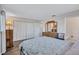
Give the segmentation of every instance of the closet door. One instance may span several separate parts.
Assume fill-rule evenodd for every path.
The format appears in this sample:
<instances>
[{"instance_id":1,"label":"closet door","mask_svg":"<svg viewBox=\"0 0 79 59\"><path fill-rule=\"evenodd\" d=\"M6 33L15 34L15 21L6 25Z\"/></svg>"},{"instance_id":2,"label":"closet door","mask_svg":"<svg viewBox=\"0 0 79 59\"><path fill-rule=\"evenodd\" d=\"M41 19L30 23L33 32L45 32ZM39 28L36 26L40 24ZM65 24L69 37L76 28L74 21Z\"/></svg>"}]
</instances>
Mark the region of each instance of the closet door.
<instances>
[{"instance_id":1,"label":"closet door","mask_svg":"<svg viewBox=\"0 0 79 59\"><path fill-rule=\"evenodd\" d=\"M34 36L34 32L33 29L34 31L33 23L27 23L27 39L35 37Z\"/></svg>"},{"instance_id":2,"label":"closet door","mask_svg":"<svg viewBox=\"0 0 79 59\"><path fill-rule=\"evenodd\" d=\"M20 26L21 24L20 28L21 27L20 32L21 36L20 34L21 39L26 39L27 38L26 33L27 35L27 23L25 22L21 22Z\"/></svg>"},{"instance_id":3,"label":"closet door","mask_svg":"<svg viewBox=\"0 0 79 59\"><path fill-rule=\"evenodd\" d=\"M27 23L25 21L23 24L23 39L27 39Z\"/></svg>"},{"instance_id":4,"label":"closet door","mask_svg":"<svg viewBox=\"0 0 79 59\"><path fill-rule=\"evenodd\" d=\"M41 32L42 28L41 30L41 24L39 23L34 23L34 37L40 37L41 36Z\"/></svg>"},{"instance_id":5,"label":"closet door","mask_svg":"<svg viewBox=\"0 0 79 59\"><path fill-rule=\"evenodd\" d=\"M39 37L41 34L41 30L42 30L40 26L40 23L36 23L28 22L14 22L14 41L26 39L34 38L35 37Z\"/></svg>"},{"instance_id":6,"label":"closet door","mask_svg":"<svg viewBox=\"0 0 79 59\"><path fill-rule=\"evenodd\" d=\"M14 41L26 39L26 35L27 33L26 34L27 30L27 26L26 22L24 22L14 21Z\"/></svg>"},{"instance_id":7,"label":"closet door","mask_svg":"<svg viewBox=\"0 0 79 59\"><path fill-rule=\"evenodd\" d=\"M13 41L16 41L21 39L21 27L22 27L20 23L21 22L14 21L14 25L13 32Z\"/></svg>"}]
</instances>

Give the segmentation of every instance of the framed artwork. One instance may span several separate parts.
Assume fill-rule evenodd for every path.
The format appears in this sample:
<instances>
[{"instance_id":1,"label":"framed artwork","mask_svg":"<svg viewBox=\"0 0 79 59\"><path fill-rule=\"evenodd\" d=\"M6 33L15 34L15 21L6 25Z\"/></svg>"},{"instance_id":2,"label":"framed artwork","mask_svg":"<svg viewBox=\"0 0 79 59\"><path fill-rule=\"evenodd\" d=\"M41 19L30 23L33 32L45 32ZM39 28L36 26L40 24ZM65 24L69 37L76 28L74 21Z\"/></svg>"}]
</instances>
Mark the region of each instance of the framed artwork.
<instances>
[{"instance_id":1,"label":"framed artwork","mask_svg":"<svg viewBox=\"0 0 79 59\"><path fill-rule=\"evenodd\" d=\"M57 22L55 21L49 21L46 23L47 31L48 32L57 32Z\"/></svg>"}]
</instances>

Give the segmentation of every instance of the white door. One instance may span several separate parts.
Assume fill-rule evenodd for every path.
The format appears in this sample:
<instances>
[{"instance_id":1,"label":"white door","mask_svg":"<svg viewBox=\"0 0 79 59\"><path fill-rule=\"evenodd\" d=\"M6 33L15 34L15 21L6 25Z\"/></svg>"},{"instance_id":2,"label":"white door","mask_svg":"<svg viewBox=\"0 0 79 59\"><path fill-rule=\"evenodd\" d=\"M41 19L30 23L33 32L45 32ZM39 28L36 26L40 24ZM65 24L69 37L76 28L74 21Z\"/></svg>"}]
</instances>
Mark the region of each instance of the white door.
<instances>
[{"instance_id":1,"label":"white door","mask_svg":"<svg viewBox=\"0 0 79 59\"><path fill-rule=\"evenodd\" d=\"M34 36L34 32L33 30L34 26L33 28L33 23L27 22L14 21L14 41L26 39L35 37Z\"/></svg>"},{"instance_id":2,"label":"white door","mask_svg":"<svg viewBox=\"0 0 79 59\"><path fill-rule=\"evenodd\" d=\"M41 32L42 28L41 30L41 24L39 23L34 23L34 37L37 37L41 36Z\"/></svg>"},{"instance_id":3,"label":"white door","mask_svg":"<svg viewBox=\"0 0 79 59\"><path fill-rule=\"evenodd\" d=\"M40 23L36 23L28 22L18 22L14 21L14 41L26 39L28 39L40 36L42 28L41 30L40 26Z\"/></svg>"},{"instance_id":4,"label":"white door","mask_svg":"<svg viewBox=\"0 0 79 59\"><path fill-rule=\"evenodd\" d=\"M29 38L33 38L34 36L34 30L33 23L27 23L27 40Z\"/></svg>"},{"instance_id":5,"label":"white door","mask_svg":"<svg viewBox=\"0 0 79 59\"><path fill-rule=\"evenodd\" d=\"M13 34L14 38L14 41L21 40L25 39L26 37L27 27L27 23L25 22L14 21L14 36Z\"/></svg>"}]
</instances>

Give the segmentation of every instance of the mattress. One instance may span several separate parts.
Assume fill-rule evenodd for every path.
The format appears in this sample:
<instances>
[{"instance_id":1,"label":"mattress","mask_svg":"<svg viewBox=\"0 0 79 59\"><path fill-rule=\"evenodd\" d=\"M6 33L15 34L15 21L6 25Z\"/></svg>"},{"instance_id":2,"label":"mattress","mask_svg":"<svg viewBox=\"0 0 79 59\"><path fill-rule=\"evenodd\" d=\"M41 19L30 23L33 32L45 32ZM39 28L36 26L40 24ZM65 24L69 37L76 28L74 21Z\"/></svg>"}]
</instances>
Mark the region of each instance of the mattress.
<instances>
[{"instance_id":1,"label":"mattress","mask_svg":"<svg viewBox=\"0 0 79 59\"><path fill-rule=\"evenodd\" d=\"M79 55L79 40L77 40L74 44L70 49L70 50L65 53L67 55Z\"/></svg>"},{"instance_id":2,"label":"mattress","mask_svg":"<svg viewBox=\"0 0 79 59\"><path fill-rule=\"evenodd\" d=\"M22 52L27 55L61 55L65 53L72 45L72 43L64 40L60 40L55 38L47 37L37 37L37 38L24 41L20 44L20 50L22 47Z\"/></svg>"}]
</instances>

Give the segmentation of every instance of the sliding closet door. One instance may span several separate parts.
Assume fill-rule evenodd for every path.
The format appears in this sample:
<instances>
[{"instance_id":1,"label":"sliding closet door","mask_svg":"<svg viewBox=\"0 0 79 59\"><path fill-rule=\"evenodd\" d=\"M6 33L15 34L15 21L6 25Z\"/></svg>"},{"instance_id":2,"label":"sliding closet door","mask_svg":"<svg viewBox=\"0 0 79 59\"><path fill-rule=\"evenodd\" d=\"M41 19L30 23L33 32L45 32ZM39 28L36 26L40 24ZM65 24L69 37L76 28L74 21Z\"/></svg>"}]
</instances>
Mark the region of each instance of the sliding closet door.
<instances>
[{"instance_id":1,"label":"sliding closet door","mask_svg":"<svg viewBox=\"0 0 79 59\"><path fill-rule=\"evenodd\" d=\"M39 23L34 23L34 37L37 37L41 36L41 32L42 28L41 30L41 24Z\"/></svg>"},{"instance_id":2,"label":"sliding closet door","mask_svg":"<svg viewBox=\"0 0 79 59\"><path fill-rule=\"evenodd\" d=\"M20 23L21 22L14 21L14 25L13 32L13 41L16 41L21 39L21 27L22 27Z\"/></svg>"},{"instance_id":3,"label":"sliding closet door","mask_svg":"<svg viewBox=\"0 0 79 59\"><path fill-rule=\"evenodd\" d=\"M33 24L35 23L27 22L14 21L14 41L26 39L35 37L34 36L34 28Z\"/></svg>"},{"instance_id":4,"label":"sliding closet door","mask_svg":"<svg viewBox=\"0 0 79 59\"><path fill-rule=\"evenodd\" d=\"M14 41L26 39L26 36L27 32L26 34L27 30L27 23L25 22L14 21L14 34L13 32L14 36Z\"/></svg>"},{"instance_id":5,"label":"sliding closet door","mask_svg":"<svg viewBox=\"0 0 79 59\"><path fill-rule=\"evenodd\" d=\"M35 23L27 23L27 40L29 38L33 38L34 36L34 28L33 24Z\"/></svg>"},{"instance_id":6,"label":"sliding closet door","mask_svg":"<svg viewBox=\"0 0 79 59\"><path fill-rule=\"evenodd\" d=\"M41 30L40 23L28 22L21 22L17 21L19 22L15 21L14 22L14 41L26 39L34 38L35 37L39 37L41 34Z\"/></svg>"}]
</instances>

